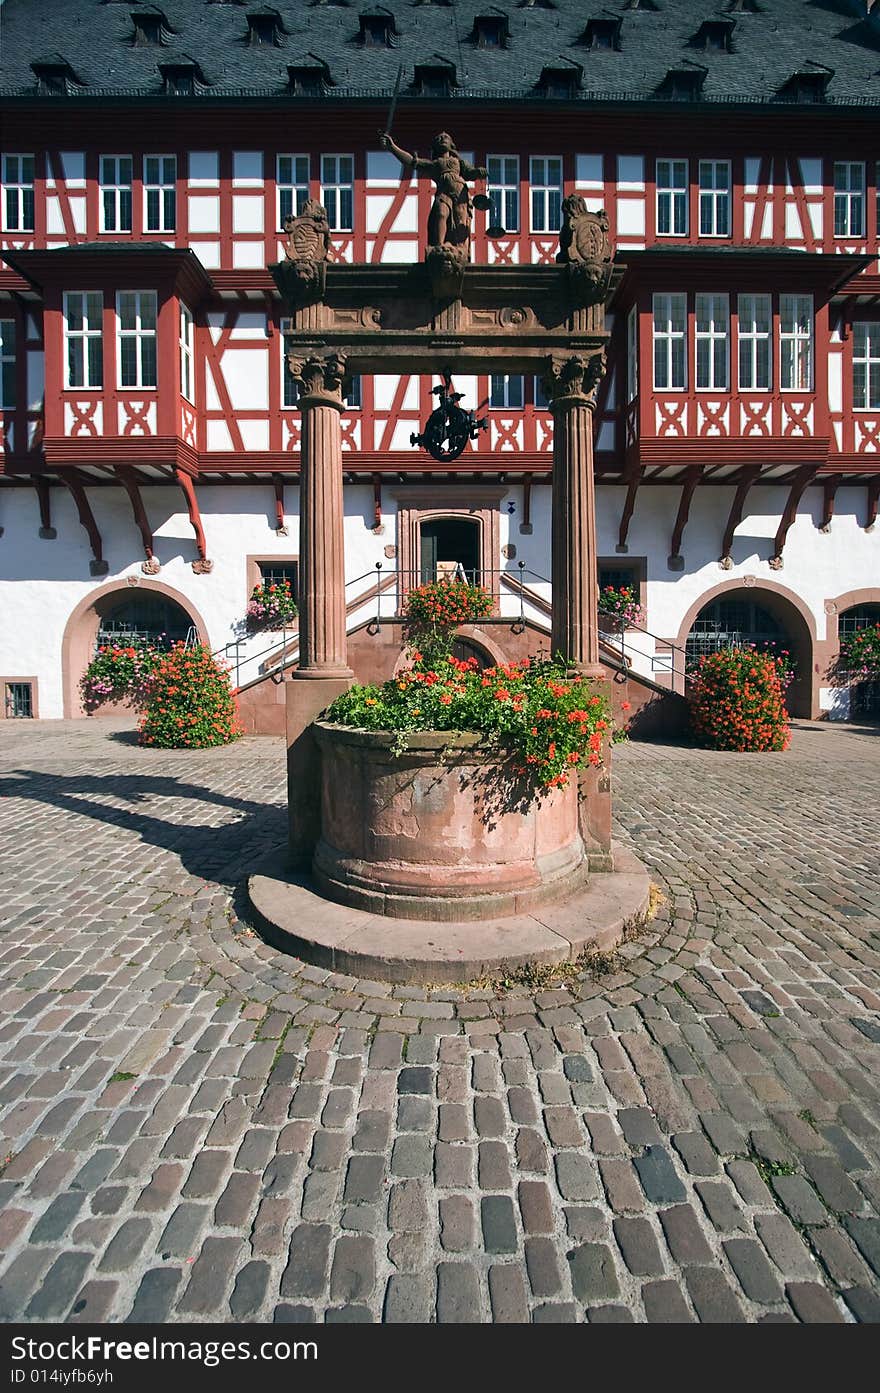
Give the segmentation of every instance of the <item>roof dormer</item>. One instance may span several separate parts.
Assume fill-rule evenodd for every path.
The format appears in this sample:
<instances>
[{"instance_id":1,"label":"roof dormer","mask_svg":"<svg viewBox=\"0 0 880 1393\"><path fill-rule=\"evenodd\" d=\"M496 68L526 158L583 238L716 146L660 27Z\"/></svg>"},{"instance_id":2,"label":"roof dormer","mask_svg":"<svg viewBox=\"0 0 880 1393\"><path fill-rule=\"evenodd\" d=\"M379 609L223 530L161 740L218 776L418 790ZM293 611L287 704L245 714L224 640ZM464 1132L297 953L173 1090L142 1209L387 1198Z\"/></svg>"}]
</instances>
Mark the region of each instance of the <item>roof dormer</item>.
<instances>
[{"instance_id":1,"label":"roof dormer","mask_svg":"<svg viewBox=\"0 0 880 1393\"><path fill-rule=\"evenodd\" d=\"M475 16L470 38L476 47L486 49L503 49L508 46L510 39L509 19L507 15L499 10L491 10Z\"/></svg>"},{"instance_id":2,"label":"roof dormer","mask_svg":"<svg viewBox=\"0 0 880 1393\"><path fill-rule=\"evenodd\" d=\"M700 99L707 72L706 68L690 65L669 69L656 90L657 95L673 100L685 101Z\"/></svg>"},{"instance_id":3,"label":"roof dormer","mask_svg":"<svg viewBox=\"0 0 880 1393\"><path fill-rule=\"evenodd\" d=\"M131 11L131 18L134 30L132 40L133 46L161 46L167 44L173 36L173 31L163 12L155 6L144 6Z\"/></svg>"},{"instance_id":4,"label":"roof dormer","mask_svg":"<svg viewBox=\"0 0 880 1393\"><path fill-rule=\"evenodd\" d=\"M733 33L735 26L735 20L713 18L702 23L690 42L691 47L701 49L708 52L731 52L733 48Z\"/></svg>"},{"instance_id":5,"label":"roof dormer","mask_svg":"<svg viewBox=\"0 0 880 1393\"><path fill-rule=\"evenodd\" d=\"M609 14L595 16L589 20L580 42L584 46L591 50L618 51L621 46L621 29L622 21L621 17Z\"/></svg>"},{"instance_id":6,"label":"roof dormer","mask_svg":"<svg viewBox=\"0 0 880 1393\"><path fill-rule=\"evenodd\" d=\"M246 17L248 26L246 41L250 46L281 46L285 32L283 21L279 12L271 8L265 7L261 9L249 12Z\"/></svg>"},{"instance_id":7,"label":"roof dormer","mask_svg":"<svg viewBox=\"0 0 880 1393\"><path fill-rule=\"evenodd\" d=\"M658 12L660 7L656 0L626 0L624 8L628 11Z\"/></svg>"},{"instance_id":8,"label":"roof dormer","mask_svg":"<svg viewBox=\"0 0 880 1393\"><path fill-rule=\"evenodd\" d=\"M438 98L449 97L457 84L457 77L455 65L439 56L436 61L415 65L413 87L419 95Z\"/></svg>"},{"instance_id":9,"label":"roof dormer","mask_svg":"<svg viewBox=\"0 0 880 1393\"><path fill-rule=\"evenodd\" d=\"M808 63L791 75L782 85L777 94L780 99L805 104L825 102L828 84L833 76L833 71L818 64Z\"/></svg>"},{"instance_id":10,"label":"roof dormer","mask_svg":"<svg viewBox=\"0 0 880 1393\"><path fill-rule=\"evenodd\" d=\"M358 42L365 48L388 48L397 46L398 34L394 15L382 5L360 13Z\"/></svg>"},{"instance_id":11,"label":"roof dormer","mask_svg":"<svg viewBox=\"0 0 880 1393\"><path fill-rule=\"evenodd\" d=\"M162 78L164 94L172 96L191 96L205 90L209 85L198 63L194 60L185 56L158 64Z\"/></svg>"},{"instance_id":12,"label":"roof dormer","mask_svg":"<svg viewBox=\"0 0 880 1393\"><path fill-rule=\"evenodd\" d=\"M77 87L82 87L86 85L62 55L54 54L42 60L34 60L30 66L36 77L38 94L43 95L68 95L74 92Z\"/></svg>"},{"instance_id":13,"label":"roof dormer","mask_svg":"<svg viewBox=\"0 0 880 1393\"><path fill-rule=\"evenodd\" d=\"M305 96L323 96L334 84L329 67L325 61L310 52L297 65L288 65L288 89L291 94Z\"/></svg>"},{"instance_id":14,"label":"roof dormer","mask_svg":"<svg viewBox=\"0 0 880 1393\"><path fill-rule=\"evenodd\" d=\"M583 69L579 64L561 62L555 65L548 65L543 68L536 87L544 97L557 99L570 99L576 96L582 85Z\"/></svg>"}]
</instances>

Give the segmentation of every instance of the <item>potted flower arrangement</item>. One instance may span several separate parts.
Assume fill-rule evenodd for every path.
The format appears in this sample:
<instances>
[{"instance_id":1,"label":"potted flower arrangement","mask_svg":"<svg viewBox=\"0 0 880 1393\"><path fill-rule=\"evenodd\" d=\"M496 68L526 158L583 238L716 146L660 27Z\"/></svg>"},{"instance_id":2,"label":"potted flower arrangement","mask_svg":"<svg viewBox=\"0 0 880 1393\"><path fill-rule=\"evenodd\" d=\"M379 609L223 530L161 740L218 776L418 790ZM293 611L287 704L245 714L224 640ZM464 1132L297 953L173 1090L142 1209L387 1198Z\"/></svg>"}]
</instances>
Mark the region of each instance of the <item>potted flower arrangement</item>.
<instances>
[{"instance_id":1,"label":"potted flower arrangement","mask_svg":"<svg viewBox=\"0 0 880 1393\"><path fill-rule=\"evenodd\" d=\"M135 639L125 644L107 644L99 646L80 683L84 705L89 712L108 702L130 702L137 706L143 705L147 683L163 652L157 642Z\"/></svg>"},{"instance_id":2,"label":"potted flower arrangement","mask_svg":"<svg viewBox=\"0 0 880 1393\"><path fill-rule=\"evenodd\" d=\"M581 768L598 765L611 731L607 700L562 662L528 661L480 668L476 659L458 660L451 653L456 626L489 613L492 598L478 587L443 581L411 592L405 613L411 666L382 684L353 687L334 701L315 728L322 755L322 835L315 854L313 872L325 893L348 904L400 917L473 919L523 911L527 906L566 894L585 874L584 853L578 830L576 775Z\"/></svg>"},{"instance_id":3,"label":"potted flower arrangement","mask_svg":"<svg viewBox=\"0 0 880 1393\"><path fill-rule=\"evenodd\" d=\"M146 687L145 709L139 723L139 739L141 744L157 748L204 748L228 744L242 734L234 691L231 690L228 668L201 645L188 648L176 643L168 652L160 655Z\"/></svg>"},{"instance_id":4,"label":"potted flower arrangement","mask_svg":"<svg viewBox=\"0 0 880 1393\"><path fill-rule=\"evenodd\" d=\"M744 752L784 751L790 743L789 717L785 705L785 691L793 673L786 653L777 657L769 652L760 652L753 646L725 648L703 656L694 670L690 690L691 712L694 730L700 743L714 749Z\"/></svg>"},{"instance_id":5,"label":"potted flower arrangement","mask_svg":"<svg viewBox=\"0 0 880 1393\"><path fill-rule=\"evenodd\" d=\"M598 613L600 626L611 631L617 631L642 624L642 612L635 590L629 586L614 587L609 585L599 590L598 603Z\"/></svg>"},{"instance_id":6,"label":"potted flower arrangement","mask_svg":"<svg viewBox=\"0 0 880 1393\"><path fill-rule=\"evenodd\" d=\"M289 626L299 613L287 579L283 578L276 582L263 582L253 588L246 610L247 627L253 631L261 629L275 629Z\"/></svg>"}]
</instances>

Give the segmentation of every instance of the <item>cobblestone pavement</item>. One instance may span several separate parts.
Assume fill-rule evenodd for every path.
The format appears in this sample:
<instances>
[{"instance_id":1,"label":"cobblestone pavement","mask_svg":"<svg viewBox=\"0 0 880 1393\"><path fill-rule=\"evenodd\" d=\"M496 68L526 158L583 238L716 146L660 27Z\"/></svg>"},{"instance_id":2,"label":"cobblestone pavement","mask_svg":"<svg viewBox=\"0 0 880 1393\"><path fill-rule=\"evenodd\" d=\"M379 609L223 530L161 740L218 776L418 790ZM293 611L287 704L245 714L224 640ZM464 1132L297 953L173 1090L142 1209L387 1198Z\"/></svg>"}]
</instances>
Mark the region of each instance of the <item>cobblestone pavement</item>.
<instances>
[{"instance_id":1,"label":"cobblestone pavement","mask_svg":"<svg viewBox=\"0 0 880 1393\"><path fill-rule=\"evenodd\" d=\"M175 1321L863 1321L880 1319L880 870L877 844L880 735L803 725L787 755L739 756L634 744L615 753L618 831L650 866L667 899L645 937L626 945L617 965L553 985L446 991L397 988L313 969L270 949L248 928L239 886L252 861L284 836L283 744L270 738L197 754L146 752L114 726L0 723L0 834L7 868L0 960L0 1306L4 1320Z\"/></svg>"}]
</instances>

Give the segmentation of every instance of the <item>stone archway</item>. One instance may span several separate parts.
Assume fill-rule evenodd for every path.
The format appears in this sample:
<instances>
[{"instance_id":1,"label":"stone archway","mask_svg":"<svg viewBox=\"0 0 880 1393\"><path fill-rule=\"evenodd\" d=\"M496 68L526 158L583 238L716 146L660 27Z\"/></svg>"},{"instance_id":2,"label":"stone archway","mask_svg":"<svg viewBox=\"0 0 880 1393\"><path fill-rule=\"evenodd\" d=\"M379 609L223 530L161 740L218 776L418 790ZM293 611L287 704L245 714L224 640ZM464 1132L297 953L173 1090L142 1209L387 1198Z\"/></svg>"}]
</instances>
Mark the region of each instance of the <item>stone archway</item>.
<instances>
[{"instance_id":1,"label":"stone archway","mask_svg":"<svg viewBox=\"0 0 880 1393\"><path fill-rule=\"evenodd\" d=\"M80 696L79 683L92 655L95 641L102 619L138 591L149 592L161 596L182 611L196 630L201 644L209 644L207 628L201 616L189 600L179 592L161 582L139 579L136 586L131 586L125 581L112 582L90 593L75 608L68 619L62 642L63 713L65 718L77 718L85 715Z\"/></svg>"},{"instance_id":2,"label":"stone archway","mask_svg":"<svg viewBox=\"0 0 880 1393\"><path fill-rule=\"evenodd\" d=\"M706 592L690 606L674 642L683 650L698 618L720 600L734 601L738 600L761 609L773 620L778 631L788 641L783 645L789 649L797 674L788 691L788 707L793 716L815 720L819 715L819 678L816 659L817 637L814 617L801 598L793 592L772 581L756 581L747 585L740 579L722 583Z\"/></svg>"}]
</instances>

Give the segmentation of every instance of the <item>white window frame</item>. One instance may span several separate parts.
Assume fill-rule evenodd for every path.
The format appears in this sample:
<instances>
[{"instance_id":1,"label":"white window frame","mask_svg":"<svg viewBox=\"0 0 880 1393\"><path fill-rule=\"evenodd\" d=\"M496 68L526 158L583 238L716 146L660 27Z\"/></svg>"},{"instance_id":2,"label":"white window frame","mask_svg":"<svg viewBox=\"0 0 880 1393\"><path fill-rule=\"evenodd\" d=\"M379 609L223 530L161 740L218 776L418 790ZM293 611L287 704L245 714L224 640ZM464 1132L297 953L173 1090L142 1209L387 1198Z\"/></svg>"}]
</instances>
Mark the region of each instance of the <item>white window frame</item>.
<instances>
[{"instance_id":1,"label":"white window frame","mask_svg":"<svg viewBox=\"0 0 880 1393\"><path fill-rule=\"evenodd\" d=\"M738 296L737 304L738 352L738 386L740 391L753 392L768 392L772 389L773 377L773 316L772 295L764 293L743 293ZM767 381L759 381L763 374ZM762 355L760 351L761 345L765 347ZM749 371L743 373L744 364Z\"/></svg>"},{"instance_id":2,"label":"white window frame","mask_svg":"<svg viewBox=\"0 0 880 1393\"><path fill-rule=\"evenodd\" d=\"M694 377L696 391L727 393L730 389L730 315L729 296L725 293L701 293L695 293L694 308L695 342ZM707 357L703 366L709 371L701 371L700 345L707 346Z\"/></svg>"},{"instance_id":3,"label":"white window frame","mask_svg":"<svg viewBox=\"0 0 880 1393\"><path fill-rule=\"evenodd\" d=\"M542 411L550 411L550 401L543 381L541 375L533 375L533 406L535 410Z\"/></svg>"},{"instance_id":4,"label":"white window frame","mask_svg":"<svg viewBox=\"0 0 880 1393\"><path fill-rule=\"evenodd\" d=\"M276 161L276 200L277 226L279 230L283 230L285 219L289 216L297 216L310 195L310 156L306 154L277 154ZM281 167L283 161L289 162L289 169Z\"/></svg>"},{"instance_id":5,"label":"white window frame","mask_svg":"<svg viewBox=\"0 0 880 1393\"><path fill-rule=\"evenodd\" d=\"M866 235L866 169L863 161L835 161L833 167L833 222L835 239L863 239ZM841 187L837 186L839 176L841 180Z\"/></svg>"},{"instance_id":6,"label":"white window frame","mask_svg":"<svg viewBox=\"0 0 880 1393\"><path fill-rule=\"evenodd\" d=\"M2 318L0 322L0 411L14 411L17 403L16 380L16 321L11 318Z\"/></svg>"},{"instance_id":7,"label":"white window frame","mask_svg":"<svg viewBox=\"0 0 880 1393\"><path fill-rule=\"evenodd\" d=\"M563 160L561 156L532 156L529 163L530 205L530 229L533 234L542 234L557 232L561 228L564 185ZM558 180L554 175L558 166Z\"/></svg>"},{"instance_id":8,"label":"white window frame","mask_svg":"<svg viewBox=\"0 0 880 1393\"><path fill-rule=\"evenodd\" d=\"M874 321L854 321L852 326L853 344L853 409L861 411L880 411L880 321ZM864 369L864 379L860 388L856 379L856 368L861 365Z\"/></svg>"},{"instance_id":9,"label":"white window frame","mask_svg":"<svg viewBox=\"0 0 880 1393\"><path fill-rule=\"evenodd\" d=\"M779 339L780 365L779 376L780 390L784 392L812 392L814 388L814 305L812 295L780 294L779 323ZM805 311L809 322L808 330L803 330L799 322ZM788 345L790 354L788 361L786 351Z\"/></svg>"},{"instance_id":10,"label":"white window frame","mask_svg":"<svg viewBox=\"0 0 880 1393\"><path fill-rule=\"evenodd\" d=\"M486 166L488 171L487 192L491 205L488 222L504 227L506 233L518 233L520 229L520 161L517 155L492 155L487 155Z\"/></svg>"},{"instance_id":11,"label":"white window frame","mask_svg":"<svg viewBox=\"0 0 880 1393\"><path fill-rule=\"evenodd\" d=\"M157 292L153 290L125 290L117 292L116 299L117 333L117 379L119 391L156 390L158 382L158 301ZM123 343L134 340L135 348L136 382L123 383ZM135 296L135 326L129 329L123 329L121 304L123 296ZM145 381L144 348L150 340L154 346L153 362L155 370L155 381ZM150 302L153 307L153 328L144 327L142 323L145 305Z\"/></svg>"},{"instance_id":12,"label":"white window frame","mask_svg":"<svg viewBox=\"0 0 880 1393\"><path fill-rule=\"evenodd\" d=\"M522 374L490 374L489 379L489 408L493 410L502 410L521 411L524 405L525 389L524 378ZM512 396L518 397L519 401L511 401Z\"/></svg>"},{"instance_id":13,"label":"white window frame","mask_svg":"<svg viewBox=\"0 0 880 1393\"><path fill-rule=\"evenodd\" d=\"M99 224L101 233L131 233L133 225L133 191L132 187L134 167L133 157L129 155L99 155L99 205L100 209ZM105 179L107 162L112 162L112 182ZM126 162L128 167L128 180L123 177L123 166ZM108 220L108 199L112 212L112 218ZM128 226L124 226L126 211Z\"/></svg>"},{"instance_id":14,"label":"white window frame","mask_svg":"<svg viewBox=\"0 0 880 1393\"><path fill-rule=\"evenodd\" d=\"M687 345L687 295L682 293L654 293L652 303L652 310L654 391L673 392L686 391L688 382ZM665 383L658 380L658 345L662 345ZM680 375L675 372L676 366L680 366ZM677 375L681 378L680 382L674 381ZM681 345L677 354L676 345ZM662 326L658 330L658 321Z\"/></svg>"},{"instance_id":15,"label":"white window frame","mask_svg":"<svg viewBox=\"0 0 880 1393\"><path fill-rule=\"evenodd\" d=\"M687 237L689 227L689 160L665 157L656 159L655 169L656 189L656 236L661 237Z\"/></svg>"},{"instance_id":16,"label":"white window frame","mask_svg":"<svg viewBox=\"0 0 880 1393\"><path fill-rule=\"evenodd\" d=\"M699 234L701 238L731 238L731 164L729 160L702 160L698 160L699 205ZM704 213L708 228L704 228Z\"/></svg>"},{"instance_id":17,"label":"white window frame","mask_svg":"<svg viewBox=\"0 0 880 1393\"><path fill-rule=\"evenodd\" d=\"M143 157L144 230L148 232L170 233L176 231L177 221L177 155L148 154ZM158 216L155 220L151 219L150 204L152 195L158 204ZM157 179L150 178L149 161L158 161Z\"/></svg>"},{"instance_id":18,"label":"white window frame","mask_svg":"<svg viewBox=\"0 0 880 1393\"><path fill-rule=\"evenodd\" d=\"M68 291L63 294L64 337L64 380L65 390L81 389L92 390L103 388L103 333L104 299L102 291ZM74 342L82 342L82 381L72 381L70 369L70 345ZM83 327L79 329L70 329L70 307L74 297L81 300L80 311ZM89 344L98 341L100 348L93 375ZM97 305L97 328L93 323L91 311Z\"/></svg>"},{"instance_id":19,"label":"white window frame","mask_svg":"<svg viewBox=\"0 0 880 1393\"><path fill-rule=\"evenodd\" d=\"M638 396L639 378L638 345L638 307L634 304L630 309L627 318L627 403L631 402Z\"/></svg>"},{"instance_id":20,"label":"white window frame","mask_svg":"<svg viewBox=\"0 0 880 1393\"><path fill-rule=\"evenodd\" d=\"M35 200L34 182L35 156L26 154L10 153L3 155L2 167L2 229L8 232L34 232ZM26 162L30 164L30 179L26 177ZM12 206L15 210L12 216Z\"/></svg>"},{"instance_id":21,"label":"white window frame","mask_svg":"<svg viewBox=\"0 0 880 1393\"><path fill-rule=\"evenodd\" d=\"M180 393L191 404L195 404L194 349L194 317L188 306L181 301L179 305Z\"/></svg>"},{"instance_id":22,"label":"white window frame","mask_svg":"<svg viewBox=\"0 0 880 1393\"><path fill-rule=\"evenodd\" d=\"M352 231L354 226L354 156L350 154L323 154L321 158L321 202L327 211L328 221L331 231L344 232ZM344 159L350 161L351 179L343 179L340 164ZM350 200L350 217L346 220L342 217L344 196L347 192Z\"/></svg>"}]
</instances>

